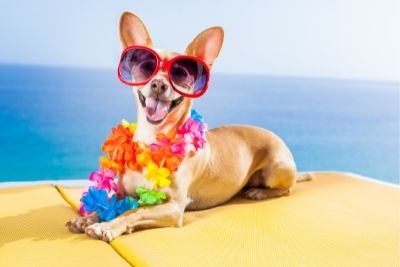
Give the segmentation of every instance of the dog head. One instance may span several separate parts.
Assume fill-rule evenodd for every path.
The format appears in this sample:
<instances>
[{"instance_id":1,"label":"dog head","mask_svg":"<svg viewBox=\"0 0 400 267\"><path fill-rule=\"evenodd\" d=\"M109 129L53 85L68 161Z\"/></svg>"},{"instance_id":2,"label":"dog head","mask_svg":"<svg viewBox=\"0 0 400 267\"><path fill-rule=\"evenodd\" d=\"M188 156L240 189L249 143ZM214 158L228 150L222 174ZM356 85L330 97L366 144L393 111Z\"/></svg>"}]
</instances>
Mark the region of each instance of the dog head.
<instances>
[{"instance_id":1,"label":"dog head","mask_svg":"<svg viewBox=\"0 0 400 267\"><path fill-rule=\"evenodd\" d=\"M156 74L149 80L145 84L133 86L133 91L137 100L138 114L138 123L160 128L166 124L174 124L182 122L186 119L190 111L193 98L187 97L175 91L165 68L162 65ZM122 14L120 22L120 36L123 48L134 46L144 46L156 52L161 61L167 61L179 55L178 53L153 48L151 37L142 21L136 15L126 12ZM197 36L193 40L187 47L183 55L187 55L201 59L210 69L220 50L223 42L223 29L220 27L212 27L202 32ZM137 57L146 56L138 54ZM145 64L141 67L146 68Z\"/></svg>"}]
</instances>

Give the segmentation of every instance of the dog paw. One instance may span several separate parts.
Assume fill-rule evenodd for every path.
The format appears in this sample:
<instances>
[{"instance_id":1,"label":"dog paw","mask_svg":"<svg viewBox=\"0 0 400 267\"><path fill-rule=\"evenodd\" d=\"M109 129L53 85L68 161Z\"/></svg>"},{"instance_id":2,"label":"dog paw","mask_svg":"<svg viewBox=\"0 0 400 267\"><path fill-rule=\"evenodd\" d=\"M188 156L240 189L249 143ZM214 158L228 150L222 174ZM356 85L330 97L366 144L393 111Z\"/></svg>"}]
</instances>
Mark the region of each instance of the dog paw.
<instances>
[{"instance_id":1,"label":"dog paw","mask_svg":"<svg viewBox=\"0 0 400 267\"><path fill-rule=\"evenodd\" d=\"M104 240L102 241L110 242L118 236L119 236L113 228L111 227L109 223L95 223L85 228L85 231L88 236L94 239Z\"/></svg>"},{"instance_id":2,"label":"dog paw","mask_svg":"<svg viewBox=\"0 0 400 267\"><path fill-rule=\"evenodd\" d=\"M65 226L67 227L70 232L77 233L83 233L85 232L85 228L93 224L99 222L98 217L96 213L94 213L92 214L87 216L79 217L68 222L67 222Z\"/></svg>"},{"instance_id":3,"label":"dog paw","mask_svg":"<svg viewBox=\"0 0 400 267\"><path fill-rule=\"evenodd\" d=\"M250 189L245 191L244 193L243 191L242 197L247 199L254 200L259 200L261 199L261 195L260 190L256 188L250 188Z\"/></svg>"},{"instance_id":4,"label":"dog paw","mask_svg":"<svg viewBox=\"0 0 400 267\"><path fill-rule=\"evenodd\" d=\"M261 200L271 198L273 198L290 195L290 189L281 189L261 188L250 188L243 193L242 196L243 197L247 199L254 200Z\"/></svg>"}]
</instances>

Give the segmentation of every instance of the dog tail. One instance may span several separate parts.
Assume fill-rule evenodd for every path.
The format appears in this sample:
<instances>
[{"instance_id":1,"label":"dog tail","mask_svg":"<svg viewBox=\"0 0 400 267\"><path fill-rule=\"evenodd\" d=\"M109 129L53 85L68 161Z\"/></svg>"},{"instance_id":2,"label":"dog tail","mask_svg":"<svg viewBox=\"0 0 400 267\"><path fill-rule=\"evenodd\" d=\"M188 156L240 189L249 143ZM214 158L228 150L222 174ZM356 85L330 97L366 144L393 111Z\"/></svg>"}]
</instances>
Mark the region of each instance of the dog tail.
<instances>
[{"instance_id":1,"label":"dog tail","mask_svg":"<svg viewBox=\"0 0 400 267\"><path fill-rule=\"evenodd\" d=\"M302 182L311 181L315 179L315 175L311 173L298 173L296 182Z\"/></svg>"}]
</instances>

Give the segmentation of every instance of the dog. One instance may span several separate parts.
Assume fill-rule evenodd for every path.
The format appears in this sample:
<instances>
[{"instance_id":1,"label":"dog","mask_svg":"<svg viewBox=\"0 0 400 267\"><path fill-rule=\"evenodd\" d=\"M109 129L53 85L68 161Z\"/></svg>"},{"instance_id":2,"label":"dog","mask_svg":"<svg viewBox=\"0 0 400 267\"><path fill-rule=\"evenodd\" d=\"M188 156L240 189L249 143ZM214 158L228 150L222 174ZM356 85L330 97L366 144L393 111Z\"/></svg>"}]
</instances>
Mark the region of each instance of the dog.
<instances>
[{"instance_id":1,"label":"dog","mask_svg":"<svg viewBox=\"0 0 400 267\"><path fill-rule=\"evenodd\" d=\"M205 146L191 157L186 157L172 177L172 184L161 190L168 195L168 201L159 205L130 210L108 222L100 222L96 212L70 221L66 225L71 232L84 232L90 237L109 242L122 234L131 233L136 230L159 227L182 227L185 210L198 210L210 208L224 203L240 193L246 199L259 200L289 195L296 181L312 180L312 174L299 174L291 152L282 140L272 132L257 127L240 125L218 127L207 132ZM154 143L158 133L165 133L180 126L190 115L193 98L182 96L172 89L171 81L164 69L160 68L159 72L143 85L133 87L133 91L137 105L137 127L134 138L146 144ZM210 70L223 45L224 33L222 27L211 27L198 34L187 47L184 54L201 59ZM143 22L134 14L125 11L120 18L120 36L123 48L134 46L152 47L152 40ZM144 172L127 170L118 178L118 185L123 194L136 196L135 190L139 186L149 186L149 180L144 178ZM163 50L155 50L162 60L170 60L179 54ZM166 107L155 115L154 108L149 107L147 103L156 103L155 109L162 109L157 104Z\"/></svg>"}]
</instances>

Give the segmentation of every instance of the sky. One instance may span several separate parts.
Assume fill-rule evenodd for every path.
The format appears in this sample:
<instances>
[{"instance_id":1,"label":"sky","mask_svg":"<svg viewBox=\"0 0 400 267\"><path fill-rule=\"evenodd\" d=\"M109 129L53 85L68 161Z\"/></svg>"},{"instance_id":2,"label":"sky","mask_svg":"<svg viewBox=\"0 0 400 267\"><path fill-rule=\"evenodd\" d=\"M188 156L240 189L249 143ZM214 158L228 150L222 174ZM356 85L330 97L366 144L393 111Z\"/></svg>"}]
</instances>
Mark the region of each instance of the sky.
<instances>
[{"instance_id":1,"label":"sky","mask_svg":"<svg viewBox=\"0 0 400 267\"><path fill-rule=\"evenodd\" d=\"M152 37L155 47L174 51L182 52L190 41L205 28L216 25L225 27L225 42L219 57L213 68L215 72L281 76L400 81L400 1L396 0L291 0L249 0L245 1L225 0L182 1L172 0L165 1L103 0L62 0L54 1L34 0L0 0L0 63L51 65L109 68L116 68L121 50L118 31L119 18L123 11L130 11L141 17Z\"/></svg>"}]
</instances>

